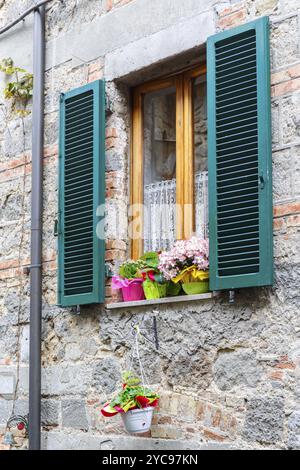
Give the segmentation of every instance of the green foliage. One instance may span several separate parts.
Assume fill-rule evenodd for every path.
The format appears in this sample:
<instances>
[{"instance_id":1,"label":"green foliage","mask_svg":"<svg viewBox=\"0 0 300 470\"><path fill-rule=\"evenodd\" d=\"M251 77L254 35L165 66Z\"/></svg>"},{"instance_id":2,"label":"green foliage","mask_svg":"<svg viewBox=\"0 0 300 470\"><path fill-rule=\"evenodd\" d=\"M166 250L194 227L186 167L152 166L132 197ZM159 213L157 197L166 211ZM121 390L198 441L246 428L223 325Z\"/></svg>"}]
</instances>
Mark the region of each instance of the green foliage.
<instances>
[{"instance_id":1,"label":"green foliage","mask_svg":"<svg viewBox=\"0 0 300 470\"><path fill-rule=\"evenodd\" d=\"M122 374L122 381L129 386L135 386L140 385L141 382L139 377L138 377L131 371L124 371Z\"/></svg>"},{"instance_id":2,"label":"green foliage","mask_svg":"<svg viewBox=\"0 0 300 470\"><path fill-rule=\"evenodd\" d=\"M141 278L141 270L144 266L143 262L139 260L135 261L131 260L128 260L121 265L119 271L119 275L126 279Z\"/></svg>"},{"instance_id":3,"label":"green foliage","mask_svg":"<svg viewBox=\"0 0 300 470\"><path fill-rule=\"evenodd\" d=\"M165 283L165 279L164 278L158 269L159 261L159 256L157 252L148 252L139 258L144 263L144 267L142 268L142 272L147 274L152 274L152 275L151 279L160 284L164 284Z\"/></svg>"},{"instance_id":4,"label":"green foliage","mask_svg":"<svg viewBox=\"0 0 300 470\"><path fill-rule=\"evenodd\" d=\"M148 252L139 258L143 261L144 261L147 267L150 268L156 269L158 267L159 263L159 258L158 253L154 252Z\"/></svg>"},{"instance_id":5,"label":"green foliage","mask_svg":"<svg viewBox=\"0 0 300 470\"><path fill-rule=\"evenodd\" d=\"M14 66L13 60L10 58L4 58L0 63L0 69L7 77L11 77L4 90L4 95L5 99L9 100L13 100L13 108L19 115L23 116L28 114L28 111L26 111L26 106L28 102L31 98L33 93L33 75L25 70L19 67ZM22 105L22 108L16 107L18 103Z\"/></svg>"},{"instance_id":6,"label":"green foliage","mask_svg":"<svg viewBox=\"0 0 300 470\"><path fill-rule=\"evenodd\" d=\"M132 371L126 371L122 374L122 378L124 383L124 387L115 397L110 403L111 407L118 406L122 408L127 412L128 407L136 406L138 407L142 407L140 402L136 400L136 397L143 397L154 400L159 398L159 395L150 389L141 385L141 381Z\"/></svg>"}]
</instances>

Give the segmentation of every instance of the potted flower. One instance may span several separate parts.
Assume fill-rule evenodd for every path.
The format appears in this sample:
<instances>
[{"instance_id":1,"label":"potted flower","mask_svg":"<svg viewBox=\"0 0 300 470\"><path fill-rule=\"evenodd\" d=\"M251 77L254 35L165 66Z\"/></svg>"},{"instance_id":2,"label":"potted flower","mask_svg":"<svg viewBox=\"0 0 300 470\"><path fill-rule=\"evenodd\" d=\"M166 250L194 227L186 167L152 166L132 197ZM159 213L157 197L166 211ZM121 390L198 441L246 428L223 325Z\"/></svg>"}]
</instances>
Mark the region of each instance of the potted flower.
<instances>
[{"instance_id":1,"label":"potted flower","mask_svg":"<svg viewBox=\"0 0 300 470\"><path fill-rule=\"evenodd\" d=\"M158 405L159 395L150 389L142 385L140 379L131 372L129 371L122 373L123 385L122 390L109 402L105 404L101 410L101 413L106 417L114 416L120 413L126 430L130 433L140 433L147 432L151 426L154 408Z\"/></svg>"},{"instance_id":2,"label":"potted flower","mask_svg":"<svg viewBox=\"0 0 300 470\"><path fill-rule=\"evenodd\" d=\"M171 250L162 252L159 257L159 264L158 268L166 280L170 280L175 284L180 283L185 293L190 295L204 293L209 291L209 273L208 269L209 265L209 249L207 240L194 237L188 240L180 240L175 243Z\"/></svg>"},{"instance_id":3,"label":"potted flower","mask_svg":"<svg viewBox=\"0 0 300 470\"><path fill-rule=\"evenodd\" d=\"M112 277L112 289L121 289L124 302L125 301L131 301L142 300L145 298L143 289L142 285L144 280L141 273L141 268L145 265L140 261L127 260L120 267L119 271L119 275Z\"/></svg>"},{"instance_id":4,"label":"potted flower","mask_svg":"<svg viewBox=\"0 0 300 470\"><path fill-rule=\"evenodd\" d=\"M140 259L144 266L141 270L144 281L143 286L145 296L147 300L154 299L164 297L167 295L167 282L164 278L161 273L158 269L159 261L159 257L158 253L154 252L146 252Z\"/></svg>"}]
</instances>

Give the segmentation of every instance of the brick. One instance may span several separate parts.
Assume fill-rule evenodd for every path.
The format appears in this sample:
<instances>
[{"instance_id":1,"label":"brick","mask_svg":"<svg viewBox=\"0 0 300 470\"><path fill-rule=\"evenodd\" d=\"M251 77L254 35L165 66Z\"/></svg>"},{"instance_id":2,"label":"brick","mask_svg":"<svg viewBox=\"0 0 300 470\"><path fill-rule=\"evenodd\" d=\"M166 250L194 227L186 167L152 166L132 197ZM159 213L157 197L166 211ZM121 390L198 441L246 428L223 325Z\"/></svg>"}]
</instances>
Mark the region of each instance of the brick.
<instances>
[{"instance_id":1,"label":"brick","mask_svg":"<svg viewBox=\"0 0 300 470\"><path fill-rule=\"evenodd\" d=\"M292 79L300 77L300 64L297 64L285 70L273 73L271 76L271 85L275 85L284 82L288 81Z\"/></svg>"},{"instance_id":2,"label":"brick","mask_svg":"<svg viewBox=\"0 0 300 470\"><path fill-rule=\"evenodd\" d=\"M106 250L105 256L105 260L109 261L114 260L123 260L124 258L124 251L120 250Z\"/></svg>"},{"instance_id":3,"label":"brick","mask_svg":"<svg viewBox=\"0 0 300 470\"><path fill-rule=\"evenodd\" d=\"M156 424L172 424L172 418L169 416L159 416L158 419L158 423Z\"/></svg>"},{"instance_id":4,"label":"brick","mask_svg":"<svg viewBox=\"0 0 300 470\"><path fill-rule=\"evenodd\" d=\"M292 215L294 216L289 216L286 221L287 226L290 227L296 227L300 226L300 215Z\"/></svg>"},{"instance_id":5,"label":"brick","mask_svg":"<svg viewBox=\"0 0 300 470\"><path fill-rule=\"evenodd\" d=\"M296 78L296 79L291 80L275 85L273 85L271 89L271 93L272 97L275 97L287 94L300 90L300 78Z\"/></svg>"},{"instance_id":6,"label":"brick","mask_svg":"<svg viewBox=\"0 0 300 470\"><path fill-rule=\"evenodd\" d=\"M106 189L119 189L120 187L120 178L117 177L117 173L113 172L110 172L106 177L105 181L106 185Z\"/></svg>"},{"instance_id":7,"label":"brick","mask_svg":"<svg viewBox=\"0 0 300 470\"><path fill-rule=\"evenodd\" d=\"M274 209L274 217L282 217L282 216L295 214L299 212L300 214L300 202L293 202L295 203L290 203L282 205L275 206Z\"/></svg>"},{"instance_id":8,"label":"brick","mask_svg":"<svg viewBox=\"0 0 300 470\"><path fill-rule=\"evenodd\" d=\"M282 218L277 218L273 220L273 229L274 231L278 231L284 228L285 228L286 224L284 219Z\"/></svg>"},{"instance_id":9,"label":"brick","mask_svg":"<svg viewBox=\"0 0 300 470\"><path fill-rule=\"evenodd\" d=\"M213 415L212 419L212 423L213 427L219 427L221 422L221 415L222 417L221 410L219 409L217 409Z\"/></svg>"},{"instance_id":10,"label":"brick","mask_svg":"<svg viewBox=\"0 0 300 470\"><path fill-rule=\"evenodd\" d=\"M219 17L221 17L221 18L232 14L235 12L239 11L240 9L244 7L244 2L241 2L237 3L235 5L227 6L218 12Z\"/></svg>"},{"instance_id":11,"label":"brick","mask_svg":"<svg viewBox=\"0 0 300 470\"><path fill-rule=\"evenodd\" d=\"M300 64L296 64L298 65L295 65L289 68L288 71L289 76L292 78L300 77Z\"/></svg>"},{"instance_id":12,"label":"brick","mask_svg":"<svg viewBox=\"0 0 300 470\"><path fill-rule=\"evenodd\" d=\"M208 430L209 429L204 429L203 432L204 437L205 437L210 440L218 441L219 442L223 442L225 439L225 437L219 434L214 431Z\"/></svg>"},{"instance_id":13,"label":"brick","mask_svg":"<svg viewBox=\"0 0 300 470\"><path fill-rule=\"evenodd\" d=\"M101 80L103 77L103 70L98 70L88 75L88 82L91 83L97 80Z\"/></svg>"},{"instance_id":14,"label":"brick","mask_svg":"<svg viewBox=\"0 0 300 470\"><path fill-rule=\"evenodd\" d=\"M103 65L102 61L98 60L98 61L90 63L88 67L88 73L90 74L94 74L92 73L97 72L103 68Z\"/></svg>"},{"instance_id":15,"label":"brick","mask_svg":"<svg viewBox=\"0 0 300 470\"><path fill-rule=\"evenodd\" d=\"M198 402L196 410L196 419L199 420L203 420L205 409L205 407L204 403L200 402Z\"/></svg>"},{"instance_id":16,"label":"brick","mask_svg":"<svg viewBox=\"0 0 300 470\"><path fill-rule=\"evenodd\" d=\"M112 189L110 189L106 191L106 198L114 199L115 198L119 198L124 195L122 191L120 190Z\"/></svg>"},{"instance_id":17,"label":"brick","mask_svg":"<svg viewBox=\"0 0 300 470\"><path fill-rule=\"evenodd\" d=\"M282 362L278 362L275 367L278 369L286 369L293 370L297 367L296 366L293 362L289 361L280 361Z\"/></svg>"},{"instance_id":18,"label":"brick","mask_svg":"<svg viewBox=\"0 0 300 470\"><path fill-rule=\"evenodd\" d=\"M274 371L270 373L268 377L272 380L282 380L283 378L283 371L279 370L275 371Z\"/></svg>"},{"instance_id":19,"label":"brick","mask_svg":"<svg viewBox=\"0 0 300 470\"><path fill-rule=\"evenodd\" d=\"M228 29L235 26L242 24L246 19L247 13L246 9L242 9L235 12L227 16L225 16L218 21L218 27L221 29Z\"/></svg>"},{"instance_id":20,"label":"brick","mask_svg":"<svg viewBox=\"0 0 300 470\"><path fill-rule=\"evenodd\" d=\"M114 137L108 137L110 138L106 138L105 145L106 143L106 149L108 150L114 147L115 147L116 143L116 138Z\"/></svg>"},{"instance_id":21,"label":"brick","mask_svg":"<svg viewBox=\"0 0 300 470\"><path fill-rule=\"evenodd\" d=\"M116 128L107 128L106 131L106 138L115 137L115 138L118 137L118 132Z\"/></svg>"},{"instance_id":22,"label":"brick","mask_svg":"<svg viewBox=\"0 0 300 470\"><path fill-rule=\"evenodd\" d=\"M106 3L106 8L107 12L111 11L113 7L113 0L107 0Z\"/></svg>"},{"instance_id":23,"label":"brick","mask_svg":"<svg viewBox=\"0 0 300 470\"><path fill-rule=\"evenodd\" d=\"M165 425L162 426L158 425L156 426L152 426L151 430L151 434L152 438L173 439L180 439L182 436L182 430L177 427L173 426Z\"/></svg>"},{"instance_id":24,"label":"brick","mask_svg":"<svg viewBox=\"0 0 300 470\"><path fill-rule=\"evenodd\" d=\"M271 85L273 85L289 80L289 77L288 70L284 70L284 71L277 72L272 74L271 77Z\"/></svg>"},{"instance_id":25,"label":"brick","mask_svg":"<svg viewBox=\"0 0 300 470\"><path fill-rule=\"evenodd\" d=\"M126 242L125 242L122 240L107 240L106 243L106 248L107 250L114 249L124 250L125 251L127 247Z\"/></svg>"}]
</instances>

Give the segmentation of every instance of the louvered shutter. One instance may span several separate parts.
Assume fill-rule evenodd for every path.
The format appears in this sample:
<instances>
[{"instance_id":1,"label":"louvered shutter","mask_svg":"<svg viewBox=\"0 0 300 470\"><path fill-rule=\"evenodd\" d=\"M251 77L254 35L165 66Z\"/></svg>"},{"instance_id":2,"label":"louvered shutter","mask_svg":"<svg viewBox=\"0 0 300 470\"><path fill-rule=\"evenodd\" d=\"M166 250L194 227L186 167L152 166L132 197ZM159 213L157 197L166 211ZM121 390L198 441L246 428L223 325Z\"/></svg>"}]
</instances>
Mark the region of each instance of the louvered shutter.
<instances>
[{"instance_id":1,"label":"louvered shutter","mask_svg":"<svg viewBox=\"0 0 300 470\"><path fill-rule=\"evenodd\" d=\"M270 99L269 23L266 16L253 22L215 35L209 38L207 46L208 122L209 204L210 264L210 290L231 289L256 286L271 285L273 281L272 202L272 177Z\"/></svg>"},{"instance_id":2,"label":"louvered shutter","mask_svg":"<svg viewBox=\"0 0 300 470\"><path fill-rule=\"evenodd\" d=\"M69 306L104 302L105 256L105 242L97 237L96 228L99 218L97 214L97 208L105 202L105 94L103 81L97 81L61 95L60 106L59 190L58 259L58 301L61 306Z\"/></svg>"}]
</instances>

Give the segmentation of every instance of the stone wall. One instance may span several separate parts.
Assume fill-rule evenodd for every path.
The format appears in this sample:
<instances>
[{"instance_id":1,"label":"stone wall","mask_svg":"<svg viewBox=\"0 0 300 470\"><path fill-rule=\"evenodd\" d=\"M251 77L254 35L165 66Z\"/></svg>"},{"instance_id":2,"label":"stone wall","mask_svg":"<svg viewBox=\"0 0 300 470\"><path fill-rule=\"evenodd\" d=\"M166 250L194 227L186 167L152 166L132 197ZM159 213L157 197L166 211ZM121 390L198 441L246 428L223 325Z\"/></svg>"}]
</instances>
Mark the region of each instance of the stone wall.
<instances>
[{"instance_id":1,"label":"stone wall","mask_svg":"<svg viewBox=\"0 0 300 470\"><path fill-rule=\"evenodd\" d=\"M300 448L300 343L299 298L300 152L300 30L298 0L247 0L243 1L153 0L54 0L47 8L47 59L45 109L43 272L43 341L42 416L44 448L108 449L203 448L207 445L225 448ZM235 304L229 305L226 294L217 299L187 304L171 304L152 309L109 311L103 307L82 307L79 315L73 310L56 307L56 240L52 233L57 211L57 184L58 94L102 77L107 78L107 96L112 112L107 120L106 140L107 206L119 208L119 232L115 230L116 221L112 211L108 210L106 259L115 267L129 254L127 235L128 170L130 129L130 112L129 85L175 68L194 59L210 34L251 20L266 14L270 15L271 28L274 202L275 283L272 289L248 289L237 293ZM14 413L26 413L28 408L28 336L29 295L28 278L23 269L29 263L31 158L30 115L22 119L15 116L9 104L3 101L0 107L0 138L1 152L0 175L1 248L0 279L0 445L14 403ZM161 389L160 410L155 415L151 436L127 437L118 419L104 420L100 414L100 405L120 381L120 370L126 366L132 343L132 322L138 322L147 338L141 340L141 353L150 381ZM29 35L20 36L32 20L27 20L16 32L5 35L0 50L3 57L11 56L18 63L17 45L20 38L27 66L31 66L31 47ZM32 2L23 0L0 1L0 24L5 24ZM152 316L157 318L159 352L153 347ZM106 293L109 302L114 299L108 283ZM17 444L24 447L28 443L19 435Z\"/></svg>"}]
</instances>

